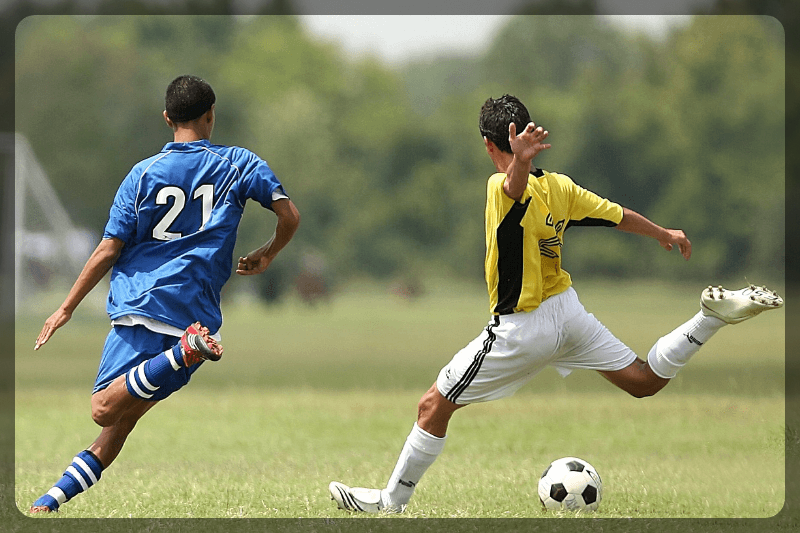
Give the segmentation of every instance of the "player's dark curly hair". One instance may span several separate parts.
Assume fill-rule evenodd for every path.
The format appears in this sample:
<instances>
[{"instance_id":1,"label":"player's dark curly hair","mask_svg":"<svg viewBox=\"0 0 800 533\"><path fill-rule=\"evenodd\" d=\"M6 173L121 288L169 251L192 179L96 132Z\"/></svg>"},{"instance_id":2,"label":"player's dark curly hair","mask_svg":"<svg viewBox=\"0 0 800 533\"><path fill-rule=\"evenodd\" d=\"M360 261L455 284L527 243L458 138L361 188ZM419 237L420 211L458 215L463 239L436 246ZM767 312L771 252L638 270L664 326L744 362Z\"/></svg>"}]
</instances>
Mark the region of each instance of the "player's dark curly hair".
<instances>
[{"instance_id":1,"label":"player's dark curly hair","mask_svg":"<svg viewBox=\"0 0 800 533\"><path fill-rule=\"evenodd\" d=\"M183 75L174 79L167 88L165 99L165 109L170 120L174 123L188 122L201 116L211 108L216 99L214 91L206 81L196 76L190 75Z\"/></svg>"},{"instance_id":2,"label":"player's dark curly hair","mask_svg":"<svg viewBox=\"0 0 800 533\"><path fill-rule=\"evenodd\" d=\"M479 125L480 133L494 144L503 152L513 153L509 142L509 124L513 121L516 126L517 134L521 133L531 120L528 110L520 100L514 96L506 94L499 98L488 98L483 105L480 112Z\"/></svg>"}]
</instances>

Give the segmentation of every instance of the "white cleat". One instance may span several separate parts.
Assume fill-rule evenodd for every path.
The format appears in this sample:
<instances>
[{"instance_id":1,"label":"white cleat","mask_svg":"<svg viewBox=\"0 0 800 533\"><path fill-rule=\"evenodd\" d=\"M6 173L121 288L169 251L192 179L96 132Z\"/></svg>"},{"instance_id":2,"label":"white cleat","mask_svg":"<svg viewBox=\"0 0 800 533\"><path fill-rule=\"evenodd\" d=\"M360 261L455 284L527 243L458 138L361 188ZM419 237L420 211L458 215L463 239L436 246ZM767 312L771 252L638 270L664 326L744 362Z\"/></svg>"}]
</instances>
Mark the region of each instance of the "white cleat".
<instances>
[{"instance_id":1,"label":"white cleat","mask_svg":"<svg viewBox=\"0 0 800 533\"><path fill-rule=\"evenodd\" d=\"M775 292L761 286L749 285L751 286L735 291L727 290L719 286L710 286L701 293L701 309L704 314L718 318L729 324L735 324L753 317L766 310L779 308L783 306L783 299Z\"/></svg>"},{"instance_id":2,"label":"white cleat","mask_svg":"<svg viewBox=\"0 0 800 533\"><path fill-rule=\"evenodd\" d=\"M402 512L404 507L399 509L393 506L384 505L381 494L382 490L356 487L351 488L341 483L335 481L330 483L329 488L331 499L335 501L340 509L354 512L377 513L398 513Z\"/></svg>"}]
</instances>

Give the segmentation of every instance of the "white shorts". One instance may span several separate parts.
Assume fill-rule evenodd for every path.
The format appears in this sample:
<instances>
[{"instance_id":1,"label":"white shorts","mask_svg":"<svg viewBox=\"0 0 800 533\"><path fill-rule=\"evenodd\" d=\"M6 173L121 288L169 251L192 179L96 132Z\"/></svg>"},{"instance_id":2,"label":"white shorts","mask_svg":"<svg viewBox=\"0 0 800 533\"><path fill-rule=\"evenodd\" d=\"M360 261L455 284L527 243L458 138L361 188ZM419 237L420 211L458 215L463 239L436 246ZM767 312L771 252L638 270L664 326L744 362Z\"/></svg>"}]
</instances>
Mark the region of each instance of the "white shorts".
<instances>
[{"instance_id":1,"label":"white shorts","mask_svg":"<svg viewBox=\"0 0 800 533\"><path fill-rule=\"evenodd\" d=\"M636 360L636 354L616 337L580 304L575 289L571 288L547 299L534 311L492 317L488 325L480 335L457 353L438 375L437 388L442 395L454 403L463 404L494 400L512 395L546 366L554 366L563 377L578 368L595 370L612 371L623 369Z\"/></svg>"}]
</instances>

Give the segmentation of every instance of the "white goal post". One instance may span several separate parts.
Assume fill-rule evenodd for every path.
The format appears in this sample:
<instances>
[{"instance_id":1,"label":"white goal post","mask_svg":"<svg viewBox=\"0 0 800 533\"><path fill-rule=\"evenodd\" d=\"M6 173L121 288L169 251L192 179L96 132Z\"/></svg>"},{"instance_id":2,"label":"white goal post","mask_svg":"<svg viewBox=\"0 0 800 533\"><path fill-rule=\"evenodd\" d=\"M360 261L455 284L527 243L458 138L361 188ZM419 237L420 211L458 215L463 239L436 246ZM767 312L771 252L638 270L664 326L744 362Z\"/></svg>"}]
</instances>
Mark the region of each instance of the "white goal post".
<instances>
[{"instance_id":1,"label":"white goal post","mask_svg":"<svg viewBox=\"0 0 800 533\"><path fill-rule=\"evenodd\" d=\"M14 311L18 311L21 300L33 288L25 273L25 259L35 258L45 262L60 274L64 274L74 278L81 270L87 257L87 234L74 225L27 140L21 133L1 134L0 148L5 153L13 146L14 190L14 257ZM39 225L45 228L34 231L28 225L32 214L38 219Z\"/></svg>"}]
</instances>

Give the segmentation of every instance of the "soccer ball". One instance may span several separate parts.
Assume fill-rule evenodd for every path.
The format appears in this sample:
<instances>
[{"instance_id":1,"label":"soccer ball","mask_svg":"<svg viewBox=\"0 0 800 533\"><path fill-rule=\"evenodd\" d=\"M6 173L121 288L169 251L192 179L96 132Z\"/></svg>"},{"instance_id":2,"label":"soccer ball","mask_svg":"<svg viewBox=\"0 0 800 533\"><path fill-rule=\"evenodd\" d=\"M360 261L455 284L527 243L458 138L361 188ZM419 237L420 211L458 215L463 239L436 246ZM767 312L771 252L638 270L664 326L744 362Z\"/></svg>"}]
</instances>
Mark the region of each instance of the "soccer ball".
<instances>
[{"instance_id":1,"label":"soccer ball","mask_svg":"<svg viewBox=\"0 0 800 533\"><path fill-rule=\"evenodd\" d=\"M595 511L598 507L602 497L602 481L595 468L584 460L574 457L565 457L553 461L544 471L539 481L538 492L541 501L545 509L579 511Z\"/></svg>"}]
</instances>

